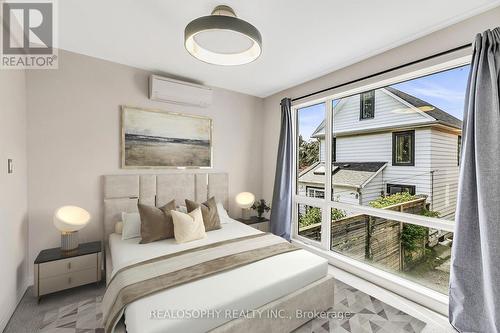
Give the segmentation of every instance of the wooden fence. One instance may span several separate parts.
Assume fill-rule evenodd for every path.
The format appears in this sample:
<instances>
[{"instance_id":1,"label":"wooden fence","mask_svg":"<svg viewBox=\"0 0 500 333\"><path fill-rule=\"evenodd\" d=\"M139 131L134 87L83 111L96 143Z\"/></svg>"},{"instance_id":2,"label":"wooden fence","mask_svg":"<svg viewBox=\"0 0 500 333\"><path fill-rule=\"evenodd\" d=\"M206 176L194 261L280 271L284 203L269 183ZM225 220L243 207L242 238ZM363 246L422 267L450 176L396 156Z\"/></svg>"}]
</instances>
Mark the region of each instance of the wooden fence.
<instances>
[{"instance_id":1,"label":"wooden fence","mask_svg":"<svg viewBox=\"0 0 500 333\"><path fill-rule=\"evenodd\" d=\"M358 260L368 260L377 265L394 270L404 270L406 265L405 261L405 257L410 257L412 261L416 261L425 254L425 248L426 240L422 239L422 244L417 250L410 253L404 253L404 249L401 244L401 234L403 230L403 223L398 221L392 220L361 214L357 214L332 221L331 228L331 250L338 252ZM412 214L419 214L422 209L427 207L426 201L426 197L422 196L414 200L390 206L383 209L399 211ZM319 241L321 238L321 223L308 226L300 229L299 235Z\"/></svg>"}]
</instances>

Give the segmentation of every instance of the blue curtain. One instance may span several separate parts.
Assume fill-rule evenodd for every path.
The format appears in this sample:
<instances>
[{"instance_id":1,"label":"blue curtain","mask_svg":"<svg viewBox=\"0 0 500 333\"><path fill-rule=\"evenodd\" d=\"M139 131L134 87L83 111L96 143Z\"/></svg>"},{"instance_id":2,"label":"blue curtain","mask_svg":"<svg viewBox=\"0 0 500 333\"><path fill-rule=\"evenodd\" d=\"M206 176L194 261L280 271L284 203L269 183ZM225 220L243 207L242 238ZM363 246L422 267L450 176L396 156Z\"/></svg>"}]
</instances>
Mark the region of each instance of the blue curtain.
<instances>
[{"instance_id":1,"label":"blue curtain","mask_svg":"<svg viewBox=\"0 0 500 333\"><path fill-rule=\"evenodd\" d=\"M292 213L292 159L293 155L292 151L293 143L291 105L291 99L286 98L281 101L281 126L277 159L272 206L270 221L271 232L274 234L284 238L290 241Z\"/></svg>"},{"instance_id":2,"label":"blue curtain","mask_svg":"<svg viewBox=\"0 0 500 333\"><path fill-rule=\"evenodd\" d=\"M500 332L500 146L500 94L499 90L500 56L500 28L485 32L476 37L468 84L464 116L461 165L454 237L451 264L449 298L449 321L460 332L471 332L496 333Z\"/></svg>"}]
</instances>

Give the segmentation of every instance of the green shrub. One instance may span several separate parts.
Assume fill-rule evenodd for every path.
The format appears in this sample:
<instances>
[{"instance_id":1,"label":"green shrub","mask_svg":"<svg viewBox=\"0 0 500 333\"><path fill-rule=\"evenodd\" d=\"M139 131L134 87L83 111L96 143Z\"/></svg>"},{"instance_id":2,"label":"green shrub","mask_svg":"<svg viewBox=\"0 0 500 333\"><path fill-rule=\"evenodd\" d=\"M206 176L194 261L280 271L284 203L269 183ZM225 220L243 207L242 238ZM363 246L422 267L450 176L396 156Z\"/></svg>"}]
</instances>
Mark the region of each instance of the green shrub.
<instances>
[{"instance_id":1,"label":"green shrub","mask_svg":"<svg viewBox=\"0 0 500 333\"><path fill-rule=\"evenodd\" d=\"M299 227L301 227L302 228L313 224L320 223L321 223L322 216L321 218L321 212L320 208L314 207L308 207L305 213L299 215Z\"/></svg>"},{"instance_id":2,"label":"green shrub","mask_svg":"<svg viewBox=\"0 0 500 333\"><path fill-rule=\"evenodd\" d=\"M412 195L408 192L401 192L403 193L398 193L387 196L383 196L369 203L370 206L376 208L384 208L393 205L406 202L413 200L417 198L416 196Z\"/></svg>"},{"instance_id":3,"label":"green shrub","mask_svg":"<svg viewBox=\"0 0 500 333\"><path fill-rule=\"evenodd\" d=\"M333 208L332 207L331 216L331 220L334 221L341 219L347 216L345 212L345 211L339 209Z\"/></svg>"},{"instance_id":4,"label":"green shrub","mask_svg":"<svg viewBox=\"0 0 500 333\"><path fill-rule=\"evenodd\" d=\"M409 224L403 224L403 230L401 234L401 243L405 250L411 252L416 250L422 246L423 241L426 236L427 238L428 228L426 227Z\"/></svg>"}]
</instances>

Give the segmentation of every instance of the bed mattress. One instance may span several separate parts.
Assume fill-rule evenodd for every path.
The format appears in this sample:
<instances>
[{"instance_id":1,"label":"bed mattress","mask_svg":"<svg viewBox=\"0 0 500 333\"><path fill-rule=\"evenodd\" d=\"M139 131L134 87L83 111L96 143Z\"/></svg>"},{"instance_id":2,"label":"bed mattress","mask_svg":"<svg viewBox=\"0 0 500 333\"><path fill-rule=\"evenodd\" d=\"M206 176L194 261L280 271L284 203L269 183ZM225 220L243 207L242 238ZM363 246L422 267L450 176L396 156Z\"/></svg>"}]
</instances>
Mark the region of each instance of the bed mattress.
<instances>
[{"instance_id":1,"label":"bed mattress","mask_svg":"<svg viewBox=\"0 0 500 333\"><path fill-rule=\"evenodd\" d=\"M327 275L327 260L304 250L299 250L268 258L251 264L172 288L133 302L125 310L125 321L127 333L206 332L232 319L243 310L254 309L293 292L308 285L313 282ZM111 234L109 238L109 246L113 263L113 274L121 268L147 259L223 240L259 233L260 231L229 218L221 229L208 232L205 239L182 244L178 244L172 239L145 244L139 244L140 238L122 240L121 235Z\"/></svg>"}]
</instances>

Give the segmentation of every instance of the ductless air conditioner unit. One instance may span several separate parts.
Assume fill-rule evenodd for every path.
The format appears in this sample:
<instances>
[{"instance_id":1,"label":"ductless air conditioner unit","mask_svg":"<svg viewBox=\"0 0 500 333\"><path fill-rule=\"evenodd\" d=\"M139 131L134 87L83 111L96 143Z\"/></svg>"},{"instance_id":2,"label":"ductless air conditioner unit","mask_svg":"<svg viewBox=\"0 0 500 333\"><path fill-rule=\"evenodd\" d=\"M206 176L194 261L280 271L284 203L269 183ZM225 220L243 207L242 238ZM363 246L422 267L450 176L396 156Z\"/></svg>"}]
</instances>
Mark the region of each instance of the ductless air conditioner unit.
<instances>
[{"instance_id":1,"label":"ductless air conditioner unit","mask_svg":"<svg viewBox=\"0 0 500 333\"><path fill-rule=\"evenodd\" d=\"M149 97L151 100L169 103L207 107L212 104L212 89L204 86L163 77L155 75L151 75L149 85Z\"/></svg>"}]
</instances>

